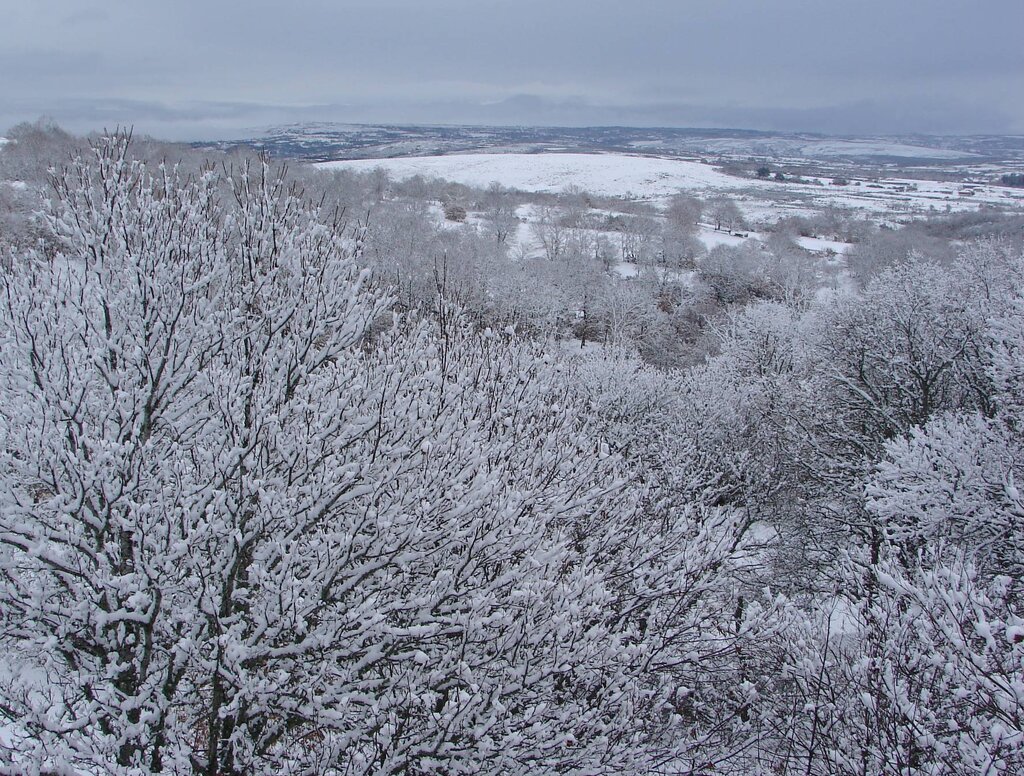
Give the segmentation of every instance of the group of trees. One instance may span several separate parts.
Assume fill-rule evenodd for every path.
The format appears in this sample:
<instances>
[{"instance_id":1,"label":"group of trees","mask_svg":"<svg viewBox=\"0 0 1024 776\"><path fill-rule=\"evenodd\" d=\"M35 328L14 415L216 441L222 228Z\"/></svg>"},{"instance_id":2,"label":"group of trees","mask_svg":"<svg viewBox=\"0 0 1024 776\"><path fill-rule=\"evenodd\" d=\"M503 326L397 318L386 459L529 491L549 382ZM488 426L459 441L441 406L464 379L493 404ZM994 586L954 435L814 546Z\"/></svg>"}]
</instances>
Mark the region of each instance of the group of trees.
<instances>
[{"instance_id":1,"label":"group of trees","mask_svg":"<svg viewBox=\"0 0 1024 776\"><path fill-rule=\"evenodd\" d=\"M708 630L715 611L731 594L721 579L742 533L732 514L704 505L646 506L644 490L595 432L559 366L536 345L476 327L446 302L425 317L411 310L396 318L394 297L359 265L365 228L347 236L264 162L189 176L131 158L126 137L98 141L91 154L55 174L52 208L43 216L54 255L22 252L4 274L0 319L0 583L0 633L5 653L0 709L5 718L0 772L208 773L635 772L675 758L694 744L678 682L722 681L707 666L729 667L727 654L746 634Z\"/></svg>"},{"instance_id":2,"label":"group of trees","mask_svg":"<svg viewBox=\"0 0 1024 776\"><path fill-rule=\"evenodd\" d=\"M403 308L433 308L440 298L461 306L479 325L537 335L551 335L637 350L648 362L665 368L697 364L714 344L708 330L729 306L757 299L789 300L843 284L844 264L813 257L795 241L799 234L853 243L846 265L861 284L886 265L916 249L939 259L952 260L956 243L988 234L1019 235L1019 220L983 213L934 219L898 229L881 229L860 217L833 210L759 226L762 239L738 246L720 245L709 252L698 238L698 230L716 227L746 236L747 226L731 198L700 199L681 193L663 207L567 190L557 195L514 192L495 184L483 190L421 177L394 181L381 170L361 175L346 171L322 172L296 165L289 173L326 212L341 212L348 221L366 226L364 259L382 280L393 287ZM25 186L0 185L0 228L6 241L50 251L45 230L32 215L46 186L46 166L68 159L83 142L53 127L30 125L10 131L11 142L0 156L0 177L20 179ZM153 165L172 158L184 172L195 173L210 152L136 139L133 153ZM239 164L241 151L213 155L219 165ZM443 222L444 209L468 213L465 222ZM15 175L14 167L35 172Z\"/></svg>"},{"instance_id":3,"label":"group of trees","mask_svg":"<svg viewBox=\"0 0 1024 776\"><path fill-rule=\"evenodd\" d=\"M857 295L795 305L761 301L736 310L719 330L720 352L704 364L677 375L657 373L633 360L601 362L602 380L588 375L584 386L627 459L635 459L685 501L709 497L745 516L764 547L736 581L752 600L766 588L783 595L775 631L762 633L758 650L746 656L751 698L746 717L748 747L732 772L823 773L1012 773L1024 768L1024 624L1020 609L1024 504L1017 485L1023 475L1019 433L1024 345L1024 255L1003 243L989 242L966 247L951 266L913 257L881 272Z\"/></svg>"},{"instance_id":4,"label":"group of trees","mask_svg":"<svg viewBox=\"0 0 1024 776\"><path fill-rule=\"evenodd\" d=\"M0 773L348 774L499 773L1000 774L1024 769L1023 473L1024 253L1008 241L986 240L924 258L909 244L873 251L890 233L869 233L852 260L857 292L822 294L820 267L781 230L763 242L705 252L694 245L697 221L729 217L717 204L676 196L661 215L642 207L610 217L579 192L534 204L544 257L508 256L521 196L494 186L483 193L448 185L435 199L474 214L467 224L444 226L426 199L437 183L287 172L262 158L164 164L160 147L117 134L82 145L75 161L54 160L48 200L2 236L11 245L0 281ZM565 359L551 337L568 331L609 345L591 357ZM626 253L646 270L626 281L608 272ZM976 221L932 226L962 236ZM835 230L862 228L828 214Z\"/></svg>"}]
</instances>

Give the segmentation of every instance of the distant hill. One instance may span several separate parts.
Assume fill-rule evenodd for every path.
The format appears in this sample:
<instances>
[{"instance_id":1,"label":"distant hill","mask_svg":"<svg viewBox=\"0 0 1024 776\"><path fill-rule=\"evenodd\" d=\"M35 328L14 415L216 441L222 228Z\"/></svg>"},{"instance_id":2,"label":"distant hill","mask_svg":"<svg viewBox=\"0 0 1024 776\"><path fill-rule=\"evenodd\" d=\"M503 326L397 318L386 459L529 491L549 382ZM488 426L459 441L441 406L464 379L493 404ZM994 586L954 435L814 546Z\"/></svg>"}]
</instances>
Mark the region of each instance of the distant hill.
<instances>
[{"instance_id":1,"label":"distant hill","mask_svg":"<svg viewBox=\"0 0 1024 776\"><path fill-rule=\"evenodd\" d=\"M223 148L251 146L268 150L275 157L313 161L434 155L483 151L521 153L568 152L626 152L683 158L758 159L794 162L803 160L862 162L908 166L923 164L930 166L987 163L1024 163L1024 136L833 136L803 133L779 133L731 129L694 129L607 127L564 128L306 123L255 131L249 138L196 145Z\"/></svg>"}]
</instances>

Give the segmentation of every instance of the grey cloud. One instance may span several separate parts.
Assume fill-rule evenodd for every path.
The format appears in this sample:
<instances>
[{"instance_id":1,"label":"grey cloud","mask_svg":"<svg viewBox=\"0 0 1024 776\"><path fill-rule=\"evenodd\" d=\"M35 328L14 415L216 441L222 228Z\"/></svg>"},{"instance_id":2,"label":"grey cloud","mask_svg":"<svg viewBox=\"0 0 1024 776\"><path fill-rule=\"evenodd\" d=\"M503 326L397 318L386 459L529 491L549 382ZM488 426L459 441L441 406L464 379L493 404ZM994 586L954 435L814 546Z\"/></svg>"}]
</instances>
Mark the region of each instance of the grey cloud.
<instances>
[{"instance_id":1,"label":"grey cloud","mask_svg":"<svg viewBox=\"0 0 1024 776\"><path fill-rule=\"evenodd\" d=\"M1024 131L1024 56L1018 37L1024 26L1024 4L1018 0L931 0L919 2L804 0L720 0L700 5L669 0L558 0L438 0L252 1L244 5L217 0L141 3L125 1L49 0L12 9L0 34L0 103L3 114L29 120L42 112L79 123L135 112L136 123L185 132L190 121L208 133L284 114L285 120L444 121L583 123L739 124L753 128L831 131Z\"/></svg>"},{"instance_id":2,"label":"grey cloud","mask_svg":"<svg viewBox=\"0 0 1024 776\"><path fill-rule=\"evenodd\" d=\"M62 26L78 28L81 25L91 25L108 23L112 21L111 13L101 8L93 7L91 8L84 8L75 10L63 17L60 22Z\"/></svg>"}]
</instances>

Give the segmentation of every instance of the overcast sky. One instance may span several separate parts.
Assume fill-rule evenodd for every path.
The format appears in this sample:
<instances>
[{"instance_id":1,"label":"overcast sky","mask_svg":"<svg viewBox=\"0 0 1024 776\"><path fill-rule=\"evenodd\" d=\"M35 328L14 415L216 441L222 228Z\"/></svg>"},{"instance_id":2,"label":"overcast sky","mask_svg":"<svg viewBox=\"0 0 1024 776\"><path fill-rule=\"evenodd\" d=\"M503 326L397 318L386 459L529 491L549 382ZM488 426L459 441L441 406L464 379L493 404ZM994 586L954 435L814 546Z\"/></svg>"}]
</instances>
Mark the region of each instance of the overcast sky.
<instances>
[{"instance_id":1,"label":"overcast sky","mask_svg":"<svg viewBox=\"0 0 1024 776\"><path fill-rule=\"evenodd\" d=\"M1024 0L376 0L0 0L0 127L46 115L77 131L129 123L142 132L175 139L231 136L266 125L313 120L367 122L675 126L713 126L840 133L1024 133Z\"/></svg>"}]
</instances>

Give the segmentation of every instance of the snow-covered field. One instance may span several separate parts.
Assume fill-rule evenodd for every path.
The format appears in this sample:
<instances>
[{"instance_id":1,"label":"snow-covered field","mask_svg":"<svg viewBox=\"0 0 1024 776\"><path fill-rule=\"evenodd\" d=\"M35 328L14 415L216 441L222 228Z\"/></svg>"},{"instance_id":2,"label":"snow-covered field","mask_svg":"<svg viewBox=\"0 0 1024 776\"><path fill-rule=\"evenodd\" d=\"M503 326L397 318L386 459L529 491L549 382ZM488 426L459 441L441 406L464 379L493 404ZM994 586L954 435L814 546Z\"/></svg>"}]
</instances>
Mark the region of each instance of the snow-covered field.
<instances>
[{"instance_id":1,"label":"snow-covered field","mask_svg":"<svg viewBox=\"0 0 1024 776\"><path fill-rule=\"evenodd\" d=\"M933 214L975 210L984 205L1024 212L1024 191L990 184L974 170L964 174L966 182L893 177L848 176L847 183L836 183L828 176L807 176L800 180L766 180L731 174L704 162L629 154L539 153L471 153L446 155L336 161L317 164L320 169L365 172L381 168L400 181L417 175L482 188L496 182L504 187L532 193L559 193L572 189L625 200L645 200L663 208L672 195L683 192L705 199L718 195L728 196L737 204L751 228L740 232L716 229L709 223L701 223L694 236L707 248L762 243L776 222L789 216L812 216L832 207L895 227L910 219ZM509 239L509 255L517 259L539 259L546 254L537 229L544 217L539 203L521 203L516 212L519 222ZM613 254L622 249L622 257L610 270L625 280L642 274L644 268L627 260L619 232L591 227L582 229L591 240L604 240ZM850 245L821 236L795 237L800 248L830 264L841 265ZM483 223L481 214L471 211L463 225L445 221L440 205L433 206L435 220L446 229L476 228ZM591 212L613 216L620 211L614 203ZM624 202L622 213L630 213Z\"/></svg>"},{"instance_id":2,"label":"snow-covered field","mask_svg":"<svg viewBox=\"0 0 1024 776\"><path fill-rule=\"evenodd\" d=\"M834 185L830 179L811 178L802 182L765 180L730 175L703 162L638 155L561 153L528 154L475 153L378 159L345 160L319 163L319 169L343 169L366 172L380 167L399 180L417 176L434 177L476 187L486 187L494 182L521 191L558 193L572 187L598 195L659 201L681 191L705 197L718 193L735 198L746 216L754 222L771 223L786 215L805 215L824 208L837 208L890 217L941 212L971 211L985 205L1024 210L1024 190L982 183L965 184L957 181L912 180L899 177L851 179L848 185Z\"/></svg>"},{"instance_id":3,"label":"snow-covered field","mask_svg":"<svg viewBox=\"0 0 1024 776\"><path fill-rule=\"evenodd\" d=\"M842 254L850 248L850 244L814 237L798 236L795 241L803 248L808 251L815 253L824 253L831 252L837 254Z\"/></svg>"},{"instance_id":4,"label":"snow-covered field","mask_svg":"<svg viewBox=\"0 0 1024 776\"><path fill-rule=\"evenodd\" d=\"M712 226L705 224L701 224L696 236L706 248L710 249L721 245L732 246L739 245L747 239L752 237L756 239L760 236L751 232L744 232L748 237L744 237L734 234L727 230L716 230Z\"/></svg>"},{"instance_id":5,"label":"snow-covered field","mask_svg":"<svg viewBox=\"0 0 1024 776\"><path fill-rule=\"evenodd\" d=\"M474 187L486 187L493 182L522 191L558 193L572 186L599 195L644 198L657 198L669 196L681 190L699 192L743 189L752 186L770 186L764 182L747 180L728 175L700 162L618 154L588 154L551 153L547 154L457 154L453 155L325 162L316 166L322 169L343 169L366 171L382 168L395 178L404 179L415 176L436 177Z\"/></svg>"}]
</instances>

